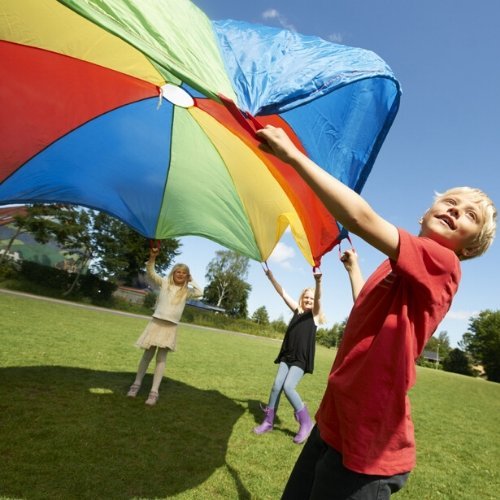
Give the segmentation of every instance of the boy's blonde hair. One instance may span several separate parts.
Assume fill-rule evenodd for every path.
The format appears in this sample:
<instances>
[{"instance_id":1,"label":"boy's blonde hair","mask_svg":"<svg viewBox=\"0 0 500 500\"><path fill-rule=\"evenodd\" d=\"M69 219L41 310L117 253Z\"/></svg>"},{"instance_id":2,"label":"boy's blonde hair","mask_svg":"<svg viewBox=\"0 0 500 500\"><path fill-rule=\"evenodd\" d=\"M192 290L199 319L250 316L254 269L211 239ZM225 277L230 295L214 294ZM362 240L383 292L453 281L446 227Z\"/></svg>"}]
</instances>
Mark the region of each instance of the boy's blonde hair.
<instances>
[{"instance_id":1,"label":"boy's blonde hair","mask_svg":"<svg viewBox=\"0 0 500 500\"><path fill-rule=\"evenodd\" d=\"M300 295L298 302L298 309L299 313L303 313L304 312L302 308L302 301L305 294L309 291L314 295L315 293L315 288L308 287L304 289ZM318 321L321 325L322 324L326 323L326 318L323 312L321 310L318 316Z\"/></svg>"},{"instance_id":2,"label":"boy's blonde hair","mask_svg":"<svg viewBox=\"0 0 500 500\"><path fill-rule=\"evenodd\" d=\"M497 210L491 199L480 189L468 187L456 187L450 189L443 193L436 193L435 202L439 201L448 196L455 194L465 195L472 202L476 204L480 207L483 218L483 225L474 243L468 248L466 254L460 256L460 260L464 260L476 257L484 254L494 240L496 229Z\"/></svg>"},{"instance_id":3,"label":"boy's blonde hair","mask_svg":"<svg viewBox=\"0 0 500 500\"><path fill-rule=\"evenodd\" d=\"M177 287L174 281L173 277L175 272L180 269L185 270L189 278L190 272L188 265L181 263L179 263L174 265L167 278L168 282L168 286L171 291L173 286ZM186 281L181 288L177 289L175 297L173 301L174 303L178 303L182 300L186 298L188 291L189 280Z\"/></svg>"}]
</instances>

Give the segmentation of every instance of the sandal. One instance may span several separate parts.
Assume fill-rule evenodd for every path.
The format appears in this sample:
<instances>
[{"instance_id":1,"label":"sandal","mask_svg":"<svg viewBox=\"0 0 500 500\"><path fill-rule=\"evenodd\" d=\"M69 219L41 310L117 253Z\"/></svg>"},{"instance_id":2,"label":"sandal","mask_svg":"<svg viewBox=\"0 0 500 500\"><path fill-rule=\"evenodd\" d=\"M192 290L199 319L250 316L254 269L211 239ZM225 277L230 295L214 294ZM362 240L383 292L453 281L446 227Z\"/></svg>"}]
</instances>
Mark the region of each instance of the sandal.
<instances>
[{"instance_id":1,"label":"sandal","mask_svg":"<svg viewBox=\"0 0 500 500\"><path fill-rule=\"evenodd\" d=\"M127 397L135 398L137 395L140 389L140 386L141 385L133 383L135 384L132 384L127 394Z\"/></svg>"},{"instance_id":2,"label":"sandal","mask_svg":"<svg viewBox=\"0 0 500 500\"><path fill-rule=\"evenodd\" d=\"M146 405L153 406L156 404L159 397L159 393L154 391L151 391L149 394L148 398L145 402Z\"/></svg>"}]
</instances>

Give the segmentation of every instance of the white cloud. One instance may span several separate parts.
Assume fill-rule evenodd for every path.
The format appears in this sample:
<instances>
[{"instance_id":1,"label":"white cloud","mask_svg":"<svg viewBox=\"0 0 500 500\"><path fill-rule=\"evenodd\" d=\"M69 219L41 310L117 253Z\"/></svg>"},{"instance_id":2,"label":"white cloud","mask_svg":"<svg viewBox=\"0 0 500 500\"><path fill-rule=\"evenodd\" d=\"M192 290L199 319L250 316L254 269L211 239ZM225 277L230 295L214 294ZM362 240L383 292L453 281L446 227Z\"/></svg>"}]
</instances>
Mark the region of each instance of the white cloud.
<instances>
[{"instance_id":1,"label":"white cloud","mask_svg":"<svg viewBox=\"0 0 500 500\"><path fill-rule=\"evenodd\" d=\"M262 17L267 20L268 19L274 19L278 17L279 16L279 12L275 9L268 9L262 13Z\"/></svg>"},{"instance_id":2,"label":"white cloud","mask_svg":"<svg viewBox=\"0 0 500 500\"><path fill-rule=\"evenodd\" d=\"M295 250L291 247L279 241L269 259L270 262L274 262L287 269L291 269L291 261L295 256Z\"/></svg>"},{"instance_id":3,"label":"white cloud","mask_svg":"<svg viewBox=\"0 0 500 500\"><path fill-rule=\"evenodd\" d=\"M342 43L343 39L343 37L341 33L332 33L327 36L327 40L328 40L334 43Z\"/></svg>"},{"instance_id":4,"label":"white cloud","mask_svg":"<svg viewBox=\"0 0 500 500\"><path fill-rule=\"evenodd\" d=\"M264 11L261 15L263 19L267 21L271 20L276 22L282 27L291 31L297 31L294 25L288 21L286 17L281 14L277 9L271 8Z\"/></svg>"},{"instance_id":5,"label":"white cloud","mask_svg":"<svg viewBox=\"0 0 500 500\"><path fill-rule=\"evenodd\" d=\"M464 311L450 311L447 315L447 319L459 320L461 321L468 320L472 317L478 315L478 312Z\"/></svg>"}]
</instances>

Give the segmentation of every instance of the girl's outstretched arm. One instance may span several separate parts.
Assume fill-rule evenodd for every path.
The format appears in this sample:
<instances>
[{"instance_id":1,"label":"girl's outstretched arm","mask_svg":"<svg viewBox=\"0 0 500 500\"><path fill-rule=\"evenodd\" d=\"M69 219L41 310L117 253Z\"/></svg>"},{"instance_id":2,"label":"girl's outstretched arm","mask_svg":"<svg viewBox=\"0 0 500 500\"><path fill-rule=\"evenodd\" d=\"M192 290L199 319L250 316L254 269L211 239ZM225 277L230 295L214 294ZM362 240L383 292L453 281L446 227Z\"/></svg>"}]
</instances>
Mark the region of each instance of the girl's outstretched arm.
<instances>
[{"instance_id":1,"label":"girl's outstretched arm","mask_svg":"<svg viewBox=\"0 0 500 500\"><path fill-rule=\"evenodd\" d=\"M161 287L162 283L162 277L156 273L155 268L155 264L156 258L159 253L159 248L151 248L150 250L149 259L146 263L147 276L151 281L154 285Z\"/></svg>"},{"instance_id":2,"label":"girl's outstretched arm","mask_svg":"<svg viewBox=\"0 0 500 500\"><path fill-rule=\"evenodd\" d=\"M315 281L315 290L313 310L313 316L318 317L321 312L321 284L322 274L319 268L315 268L313 274Z\"/></svg>"},{"instance_id":3,"label":"girl's outstretched arm","mask_svg":"<svg viewBox=\"0 0 500 500\"><path fill-rule=\"evenodd\" d=\"M351 285L353 301L355 302L361 290L364 285L365 281L362 275L358 260L358 256L354 249L350 249L343 252L340 258L344 266L348 273Z\"/></svg>"},{"instance_id":4,"label":"girl's outstretched arm","mask_svg":"<svg viewBox=\"0 0 500 500\"><path fill-rule=\"evenodd\" d=\"M286 293L282 287L275 279L270 269L265 269L265 273L273 285L278 294L282 297L284 301L290 309L294 312L298 309L298 303Z\"/></svg>"},{"instance_id":5,"label":"girl's outstretched arm","mask_svg":"<svg viewBox=\"0 0 500 500\"><path fill-rule=\"evenodd\" d=\"M263 150L273 154L283 161L290 164L319 197L332 215L344 228L360 237L392 259L397 259L399 248L399 234L397 228L377 214L365 200L354 191L322 169L298 149L283 130L267 124L263 129L257 130L257 136L267 142L260 146Z\"/></svg>"}]
</instances>

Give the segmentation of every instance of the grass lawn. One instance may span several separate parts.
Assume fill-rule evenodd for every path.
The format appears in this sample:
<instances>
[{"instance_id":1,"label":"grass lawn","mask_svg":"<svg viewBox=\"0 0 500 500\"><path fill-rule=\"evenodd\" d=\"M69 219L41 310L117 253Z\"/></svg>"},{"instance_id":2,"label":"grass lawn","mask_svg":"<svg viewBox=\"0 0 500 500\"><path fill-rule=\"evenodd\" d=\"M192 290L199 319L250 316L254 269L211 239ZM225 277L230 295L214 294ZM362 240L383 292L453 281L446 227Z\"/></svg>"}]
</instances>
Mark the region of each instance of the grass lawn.
<instances>
[{"instance_id":1,"label":"grass lawn","mask_svg":"<svg viewBox=\"0 0 500 500\"><path fill-rule=\"evenodd\" d=\"M150 373L136 400L124 397L132 381L142 352L132 346L148 319L131 317L0 293L0 457L0 498L53 499L125 499L129 498L224 499L278 499L301 447L291 443L298 426L289 403L283 398L276 431L259 437L250 431L261 418L258 401L266 401L277 365L272 364L280 346L279 341L181 325L177 352L168 354L166 374L156 408L143 405L152 379ZM431 369L418 368L418 382L411 394L417 439L418 465L398 499L498 499L500 488L499 453L500 385ZM318 346L315 373L304 378L298 388L313 413L318 406L335 351Z\"/></svg>"}]
</instances>

